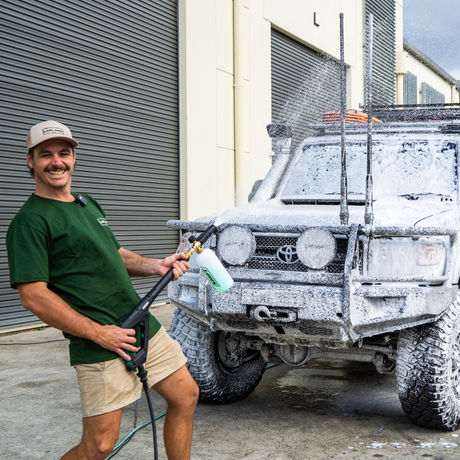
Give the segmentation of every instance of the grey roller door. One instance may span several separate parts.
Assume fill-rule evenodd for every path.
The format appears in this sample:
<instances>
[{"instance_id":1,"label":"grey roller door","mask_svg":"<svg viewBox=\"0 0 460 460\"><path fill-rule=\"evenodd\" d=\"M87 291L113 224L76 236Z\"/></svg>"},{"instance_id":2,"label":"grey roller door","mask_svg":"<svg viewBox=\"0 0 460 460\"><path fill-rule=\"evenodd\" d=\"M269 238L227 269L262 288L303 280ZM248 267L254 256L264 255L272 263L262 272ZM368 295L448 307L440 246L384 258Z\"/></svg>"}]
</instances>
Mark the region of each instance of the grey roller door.
<instances>
[{"instance_id":1,"label":"grey roller door","mask_svg":"<svg viewBox=\"0 0 460 460\"><path fill-rule=\"evenodd\" d=\"M438 91L434 88L425 82L421 82L421 104L428 104L445 103L445 95Z\"/></svg>"},{"instance_id":2,"label":"grey roller door","mask_svg":"<svg viewBox=\"0 0 460 460\"><path fill-rule=\"evenodd\" d=\"M92 194L105 209L109 223L122 246L148 256L163 257L176 251L179 233L166 228L165 221L179 218L178 143L177 5L175 0L119 0L115 1L81 0L3 0L0 7L0 32L2 114L0 125L0 183L1 188L0 241L0 330L35 324L37 319L21 307L17 293L9 287L5 240L6 229L13 216L34 189L34 181L28 176L25 160L25 137L30 126L46 119L53 119L69 125L80 145L77 149L77 165L72 190ZM154 285L156 279L134 279L133 284L141 296ZM158 300L166 300L165 293Z\"/></svg>"},{"instance_id":3,"label":"grey roller door","mask_svg":"<svg viewBox=\"0 0 460 460\"><path fill-rule=\"evenodd\" d=\"M272 114L272 121L277 122L285 122L291 124L293 131L293 147L297 147L302 140L313 132L307 128L307 123L321 123L323 112L340 110L340 69L336 61L329 59L324 56L276 30L272 28L271 40Z\"/></svg>"},{"instance_id":4,"label":"grey roller door","mask_svg":"<svg viewBox=\"0 0 460 460\"><path fill-rule=\"evenodd\" d=\"M373 82L373 89L372 93L373 105L386 105L395 103L395 90L396 86L395 65L396 56L395 49L396 43L395 0L365 0L365 23L367 24L368 15L372 13L374 17L373 52L373 64L372 68ZM365 75L365 90L364 99L367 104L367 79ZM366 45L367 37L365 27L363 41ZM366 52L365 55L364 67L366 70Z\"/></svg>"},{"instance_id":5,"label":"grey roller door","mask_svg":"<svg viewBox=\"0 0 460 460\"><path fill-rule=\"evenodd\" d=\"M404 104L417 104L418 89L417 82L417 76L411 72L407 72L403 77L403 100Z\"/></svg>"}]
</instances>

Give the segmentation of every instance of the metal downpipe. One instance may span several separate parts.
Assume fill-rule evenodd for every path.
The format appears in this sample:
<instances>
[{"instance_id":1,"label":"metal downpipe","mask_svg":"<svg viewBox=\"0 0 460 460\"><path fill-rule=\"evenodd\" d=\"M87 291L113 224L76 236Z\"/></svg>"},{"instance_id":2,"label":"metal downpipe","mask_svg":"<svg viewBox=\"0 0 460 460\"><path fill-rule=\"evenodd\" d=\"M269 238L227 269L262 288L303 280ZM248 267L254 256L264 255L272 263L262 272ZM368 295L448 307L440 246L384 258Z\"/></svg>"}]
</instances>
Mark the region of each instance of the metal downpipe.
<instances>
[{"instance_id":1,"label":"metal downpipe","mask_svg":"<svg viewBox=\"0 0 460 460\"><path fill-rule=\"evenodd\" d=\"M247 189L249 186L250 168L249 155L245 153L245 132L246 128L245 111L245 105L244 60L244 4L243 0L233 0L233 40L234 80L234 138L235 160L235 202L236 206L247 204Z\"/></svg>"}]
</instances>

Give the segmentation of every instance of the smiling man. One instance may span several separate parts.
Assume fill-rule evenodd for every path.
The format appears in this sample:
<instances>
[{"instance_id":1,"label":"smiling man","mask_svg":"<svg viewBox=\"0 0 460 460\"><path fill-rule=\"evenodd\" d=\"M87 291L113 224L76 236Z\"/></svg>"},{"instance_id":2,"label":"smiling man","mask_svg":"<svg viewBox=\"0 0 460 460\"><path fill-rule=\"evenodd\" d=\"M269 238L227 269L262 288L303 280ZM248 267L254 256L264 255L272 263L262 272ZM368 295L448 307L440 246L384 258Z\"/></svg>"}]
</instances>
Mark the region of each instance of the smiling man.
<instances>
[{"instance_id":1,"label":"smiling man","mask_svg":"<svg viewBox=\"0 0 460 460\"><path fill-rule=\"evenodd\" d=\"M122 408L141 397L141 384L135 373L127 370L123 361L130 359L126 351L137 352L138 338L134 329L123 329L117 326L141 300L131 284L130 276L164 275L172 266L176 280L190 267L184 253L175 254L163 259L146 258L121 247L111 230L101 207L91 196L71 193L71 179L75 168L77 143L68 127L53 120L32 126L27 137L27 164L36 184L35 190L12 221L7 234L7 244L11 286L17 289L23 306L47 324L63 331L69 341L70 363L75 367L81 396L83 421L83 435L81 443L61 458L68 460L103 459L109 455L118 438ZM168 406L164 430L165 447L169 459L188 460L190 456L194 412L199 390L185 366L186 361L178 343L172 340L153 315L150 320L148 359L145 367L148 372L149 385L166 399Z\"/></svg>"},{"instance_id":2,"label":"smiling man","mask_svg":"<svg viewBox=\"0 0 460 460\"><path fill-rule=\"evenodd\" d=\"M61 201L76 201L70 192L71 182L71 177L75 168L76 154L74 148L79 143L72 138L70 131L66 126L53 122L53 124L57 126L51 127L49 122L44 122L33 127L30 131L27 138L28 151L26 157L29 168L29 172L36 182L36 186L35 195L44 197ZM41 125L45 125L44 129Z\"/></svg>"}]
</instances>

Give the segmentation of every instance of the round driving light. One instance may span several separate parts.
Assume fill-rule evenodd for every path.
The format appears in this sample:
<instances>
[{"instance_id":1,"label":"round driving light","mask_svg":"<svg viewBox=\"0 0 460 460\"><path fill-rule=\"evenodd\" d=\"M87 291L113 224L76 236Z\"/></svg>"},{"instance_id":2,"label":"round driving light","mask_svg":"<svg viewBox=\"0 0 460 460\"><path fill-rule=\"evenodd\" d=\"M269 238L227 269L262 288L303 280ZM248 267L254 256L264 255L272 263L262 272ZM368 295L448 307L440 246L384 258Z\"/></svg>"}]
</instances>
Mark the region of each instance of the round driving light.
<instances>
[{"instance_id":1,"label":"round driving light","mask_svg":"<svg viewBox=\"0 0 460 460\"><path fill-rule=\"evenodd\" d=\"M302 263L306 266L312 269L321 269L328 265L334 258L336 254L336 242L332 234L325 230L318 228L311 228L304 231L297 240L297 254Z\"/></svg>"},{"instance_id":2,"label":"round driving light","mask_svg":"<svg viewBox=\"0 0 460 460\"><path fill-rule=\"evenodd\" d=\"M218 241L218 252L220 257L226 262L231 265L243 265L254 255L256 247L255 237L249 229L238 226L232 226L225 229L220 233Z\"/></svg>"}]
</instances>

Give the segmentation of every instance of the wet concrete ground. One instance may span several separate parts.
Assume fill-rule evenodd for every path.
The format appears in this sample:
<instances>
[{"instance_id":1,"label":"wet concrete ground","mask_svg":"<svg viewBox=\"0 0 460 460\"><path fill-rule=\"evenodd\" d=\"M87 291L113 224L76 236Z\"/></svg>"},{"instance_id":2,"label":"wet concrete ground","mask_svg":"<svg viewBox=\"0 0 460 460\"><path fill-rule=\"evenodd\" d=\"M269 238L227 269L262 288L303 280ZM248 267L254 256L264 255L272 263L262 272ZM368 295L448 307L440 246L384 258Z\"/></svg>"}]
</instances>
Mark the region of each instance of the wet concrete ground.
<instances>
[{"instance_id":1,"label":"wet concrete ground","mask_svg":"<svg viewBox=\"0 0 460 460\"><path fill-rule=\"evenodd\" d=\"M409 459L451 460L460 458L460 432L439 432L414 426L406 418L399 404L394 375L379 375L371 364L333 361L315 363L299 368L282 365L268 369L255 392L243 401L231 405L219 406L199 404L196 414L192 458L201 460L222 459L274 460ZM67 346L59 331L49 329L0 337L0 354L0 396L2 403L0 414L0 459L57 459L80 440L81 427L78 390L73 369L68 365ZM136 433L113 459L153 459L151 426L147 425ZM144 396L140 401L124 408L120 440L150 418ZM173 309L165 307L156 311L164 325L169 325ZM161 440L164 417L157 420L160 458L166 459ZM154 393L153 399L155 412L158 416L165 411L164 401Z\"/></svg>"}]
</instances>

